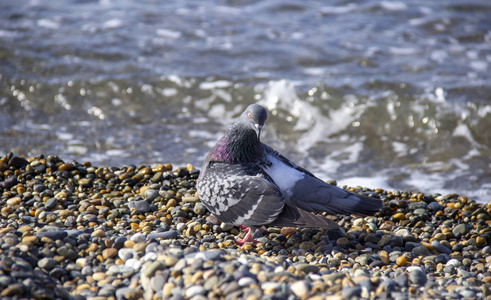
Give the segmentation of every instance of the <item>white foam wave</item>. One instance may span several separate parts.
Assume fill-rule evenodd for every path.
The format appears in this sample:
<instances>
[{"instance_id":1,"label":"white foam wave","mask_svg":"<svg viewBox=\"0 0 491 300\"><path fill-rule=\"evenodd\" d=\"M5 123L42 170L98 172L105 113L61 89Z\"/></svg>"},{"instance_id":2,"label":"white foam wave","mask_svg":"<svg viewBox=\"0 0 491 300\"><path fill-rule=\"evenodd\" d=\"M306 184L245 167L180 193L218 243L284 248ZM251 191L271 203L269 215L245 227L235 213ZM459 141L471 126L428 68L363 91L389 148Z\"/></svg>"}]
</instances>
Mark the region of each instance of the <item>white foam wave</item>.
<instances>
[{"instance_id":1,"label":"white foam wave","mask_svg":"<svg viewBox=\"0 0 491 300\"><path fill-rule=\"evenodd\" d=\"M345 185L350 187L354 187L358 186L365 187L372 189L376 189L380 188L389 191L394 190L394 187L388 184L388 179L384 176L372 176L368 177L353 177L345 178L337 180L338 186L343 186Z\"/></svg>"},{"instance_id":2,"label":"white foam wave","mask_svg":"<svg viewBox=\"0 0 491 300\"><path fill-rule=\"evenodd\" d=\"M340 108L330 110L327 117L319 108L308 101L302 100L298 97L295 87L292 83L286 80L272 81L264 92L264 98L258 102L273 112L278 109L286 110L297 120L292 129L299 131L305 131L297 143L297 148L301 151L306 151L320 141L326 141L330 136L343 130L350 126L359 116L359 112L354 111L348 100Z\"/></svg>"},{"instance_id":3,"label":"white foam wave","mask_svg":"<svg viewBox=\"0 0 491 300\"><path fill-rule=\"evenodd\" d=\"M105 29L113 29L121 27L123 25L123 21L120 19L112 19L103 23L102 28Z\"/></svg>"},{"instance_id":4,"label":"white foam wave","mask_svg":"<svg viewBox=\"0 0 491 300\"><path fill-rule=\"evenodd\" d=\"M203 82L199 84L200 89L205 90L210 90L218 88L227 88L231 86L233 84L229 81L225 80L216 80L218 81L210 82Z\"/></svg>"},{"instance_id":5,"label":"white foam wave","mask_svg":"<svg viewBox=\"0 0 491 300\"><path fill-rule=\"evenodd\" d=\"M391 11L399 11L407 9L407 4L403 2L395 1L384 1L380 2L380 5L383 9Z\"/></svg>"},{"instance_id":6,"label":"white foam wave","mask_svg":"<svg viewBox=\"0 0 491 300\"><path fill-rule=\"evenodd\" d=\"M58 20L46 19L39 19L37 23L38 26L41 27L52 29L58 29L61 25L59 21Z\"/></svg>"},{"instance_id":7,"label":"white foam wave","mask_svg":"<svg viewBox=\"0 0 491 300\"><path fill-rule=\"evenodd\" d=\"M322 6L320 10L322 14L343 14L348 13L353 11L359 6L355 5L357 4L351 3L345 6Z\"/></svg>"},{"instance_id":8,"label":"white foam wave","mask_svg":"<svg viewBox=\"0 0 491 300\"><path fill-rule=\"evenodd\" d=\"M182 36L181 32L173 30L161 28L160 28L156 30L156 34L161 37L172 39L178 39Z\"/></svg>"}]
</instances>

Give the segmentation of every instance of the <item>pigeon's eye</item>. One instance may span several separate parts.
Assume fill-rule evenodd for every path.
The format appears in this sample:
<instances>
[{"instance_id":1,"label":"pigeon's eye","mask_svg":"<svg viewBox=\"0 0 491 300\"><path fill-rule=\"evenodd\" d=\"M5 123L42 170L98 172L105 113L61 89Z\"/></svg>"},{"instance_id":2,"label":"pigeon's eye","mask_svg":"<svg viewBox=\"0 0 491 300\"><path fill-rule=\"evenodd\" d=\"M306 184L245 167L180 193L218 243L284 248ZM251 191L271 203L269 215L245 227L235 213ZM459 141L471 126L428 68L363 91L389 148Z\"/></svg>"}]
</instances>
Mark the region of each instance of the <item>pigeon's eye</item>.
<instances>
[{"instance_id":1,"label":"pigeon's eye","mask_svg":"<svg viewBox=\"0 0 491 300\"><path fill-rule=\"evenodd\" d=\"M250 112L248 112L248 118L251 119L252 119L252 113Z\"/></svg>"}]
</instances>

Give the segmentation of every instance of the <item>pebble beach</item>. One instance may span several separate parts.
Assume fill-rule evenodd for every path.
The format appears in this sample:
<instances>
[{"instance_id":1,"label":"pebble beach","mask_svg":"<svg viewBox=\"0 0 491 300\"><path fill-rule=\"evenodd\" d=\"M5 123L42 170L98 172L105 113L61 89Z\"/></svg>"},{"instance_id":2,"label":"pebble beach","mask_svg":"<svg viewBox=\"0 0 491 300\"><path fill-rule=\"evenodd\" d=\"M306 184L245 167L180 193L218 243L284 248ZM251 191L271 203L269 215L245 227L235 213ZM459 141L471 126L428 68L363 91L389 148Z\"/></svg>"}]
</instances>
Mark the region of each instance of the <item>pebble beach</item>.
<instances>
[{"instance_id":1,"label":"pebble beach","mask_svg":"<svg viewBox=\"0 0 491 300\"><path fill-rule=\"evenodd\" d=\"M383 199L384 208L373 217L328 216L341 226L341 230L282 228L269 227L255 236L258 243L235 244L235 240L245 235L239 228L219 222L200 202L195 186L200 171L191 165L178 167L163 163L150 166L97 167L88 162L65 161L54 155L25 158L10 153L0 159L0 298L5 299L333 299L491 299L491 203L478 203L464 195L452 194L443 195L404 191L371 190L363 187L343 187L353 192Z\"/></svg>"}]
</instances>

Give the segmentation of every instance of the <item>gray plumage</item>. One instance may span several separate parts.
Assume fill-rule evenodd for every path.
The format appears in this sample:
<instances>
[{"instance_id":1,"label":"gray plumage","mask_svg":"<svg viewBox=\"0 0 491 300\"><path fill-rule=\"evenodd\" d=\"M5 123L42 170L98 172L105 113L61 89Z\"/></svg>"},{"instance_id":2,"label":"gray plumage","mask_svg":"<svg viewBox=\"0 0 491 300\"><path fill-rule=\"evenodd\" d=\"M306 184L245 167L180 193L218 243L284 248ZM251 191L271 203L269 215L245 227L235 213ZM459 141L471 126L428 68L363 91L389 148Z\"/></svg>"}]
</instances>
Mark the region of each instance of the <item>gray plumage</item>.
<instances>
[{"instance_id":1,"label":"gray plumage","mask_svg":"<svg viewBox=\"0 0 491 300\"><path fill-rule=\"evenodd\" d=\"M291 226L296 227L339 228L335 221L310 213L313 212L326 212L330 214L354 214L362 216L372 215L383 206L379 199L353 194L335 186L330 185L319 179L311 173L295 164L270 147L260 142L260 132L267 118L267 112L261 105L253 104L244 111L238 120L217 143L206 157L197 184L197 189L201 202L222 222L249 227L251 230L242 242L250 241L255 230L264 225L284 227Z\"/></svg>"}]
</instances>

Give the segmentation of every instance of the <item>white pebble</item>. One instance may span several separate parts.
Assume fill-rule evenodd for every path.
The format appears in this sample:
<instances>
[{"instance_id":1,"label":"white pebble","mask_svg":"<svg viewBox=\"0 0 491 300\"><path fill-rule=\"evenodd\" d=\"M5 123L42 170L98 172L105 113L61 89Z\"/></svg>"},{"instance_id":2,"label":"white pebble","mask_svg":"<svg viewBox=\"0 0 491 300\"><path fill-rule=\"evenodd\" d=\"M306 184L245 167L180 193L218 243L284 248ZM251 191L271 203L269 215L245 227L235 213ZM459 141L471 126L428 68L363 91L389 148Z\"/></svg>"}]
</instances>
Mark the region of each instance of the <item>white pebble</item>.
<instances>
[{"instance_id":1,"label":"white pebble","mask_svg":"<svg viewBox=\"0 0 491 300\"><path fill-rule=\"evenodd\" d=\"M158 255L157 253L153 252L148 252L150 253L146 253L143 258L145 262L148 261L153 261L157 259Z\"/></svg>"},{"instance_id":2,"label":"white pebble","mask_svg":"<svg viewBox=\"0 0 491 300\"><path fill-rule=\"evenodd\" d=\"M132 268L136 270L140 270L142 264L139 260L132 258L130 259L128 259L125 263L125 265Z\"/></svg>"},{"instance_id":3,"label":"white pebble","mask_svg":"<svg viewBox=\"0 0 491 300\"><path fill-rule=\"evenodd\" d=\"M206 290L201 286L194 285L186 289L185 294L186 298L188 299L198 295L204 295L206 292Z\"/></svg>"},{"instance_id":4,"label":"white pebble","mask_svg":"<svg viewBox=\"0 0 491 300\"><path fill-rule=\"evenodd\" d=\"M296 296L301 298L307 295L308 295L310 289L308 283L302 280L296 282L291 285L291 289L292 291Z\"/></svg>"},{"instance_id":5,"label":"white pebble","mask_svg":"<svg viewBox=\"0 0 491 300\"><path fill-rule=\"evenodd\" d=\"M177 231L181 232L185 229L186 225L186 223L178 223L176 226Z\"/></svg>"},{"instance_id":6,"label":"white pebble","mask_svg":"<svg viewBox=\"0 0 491 300\"><path fill-rule=\"evenodd\" d=\"M450 259L446 264L446 266L452 266L456 267L459 266L460 262L456 259Z\"/></svg>"},{"instance_id":7,"label":"white pebble","mask_svg":"<svg viewBox=\"0 0 491 300\"><path fill-rule=\"evenodd\" d=\"M242 277L244 278L240 278L238 282L238 285L242 287L246 287L252 284L256 284L257 283L256 280L250 277Z\"/></svg>"},{"instance_id":8,"label":"white pebble","mask_svg":"<svg viewBox=\"0 0 491 300\"><path fill-rule=\"evenodd\" d=\"M118 255L122 261L126 262L128 259L133 258L137 255L135 250L134 250L130 248L122 248L118 251Z\"/></svg>"},{"instance_id":9,"label":"white pebble","mask_svg":"<svg viewBox=\"0 0 491 300\"><path fill-rule=\"evenodd\" d=\"M133 242L137 243L146 242L146 236L144 234L140 233L136 233L130 238Z\"/></svg>"}]
</instances>

